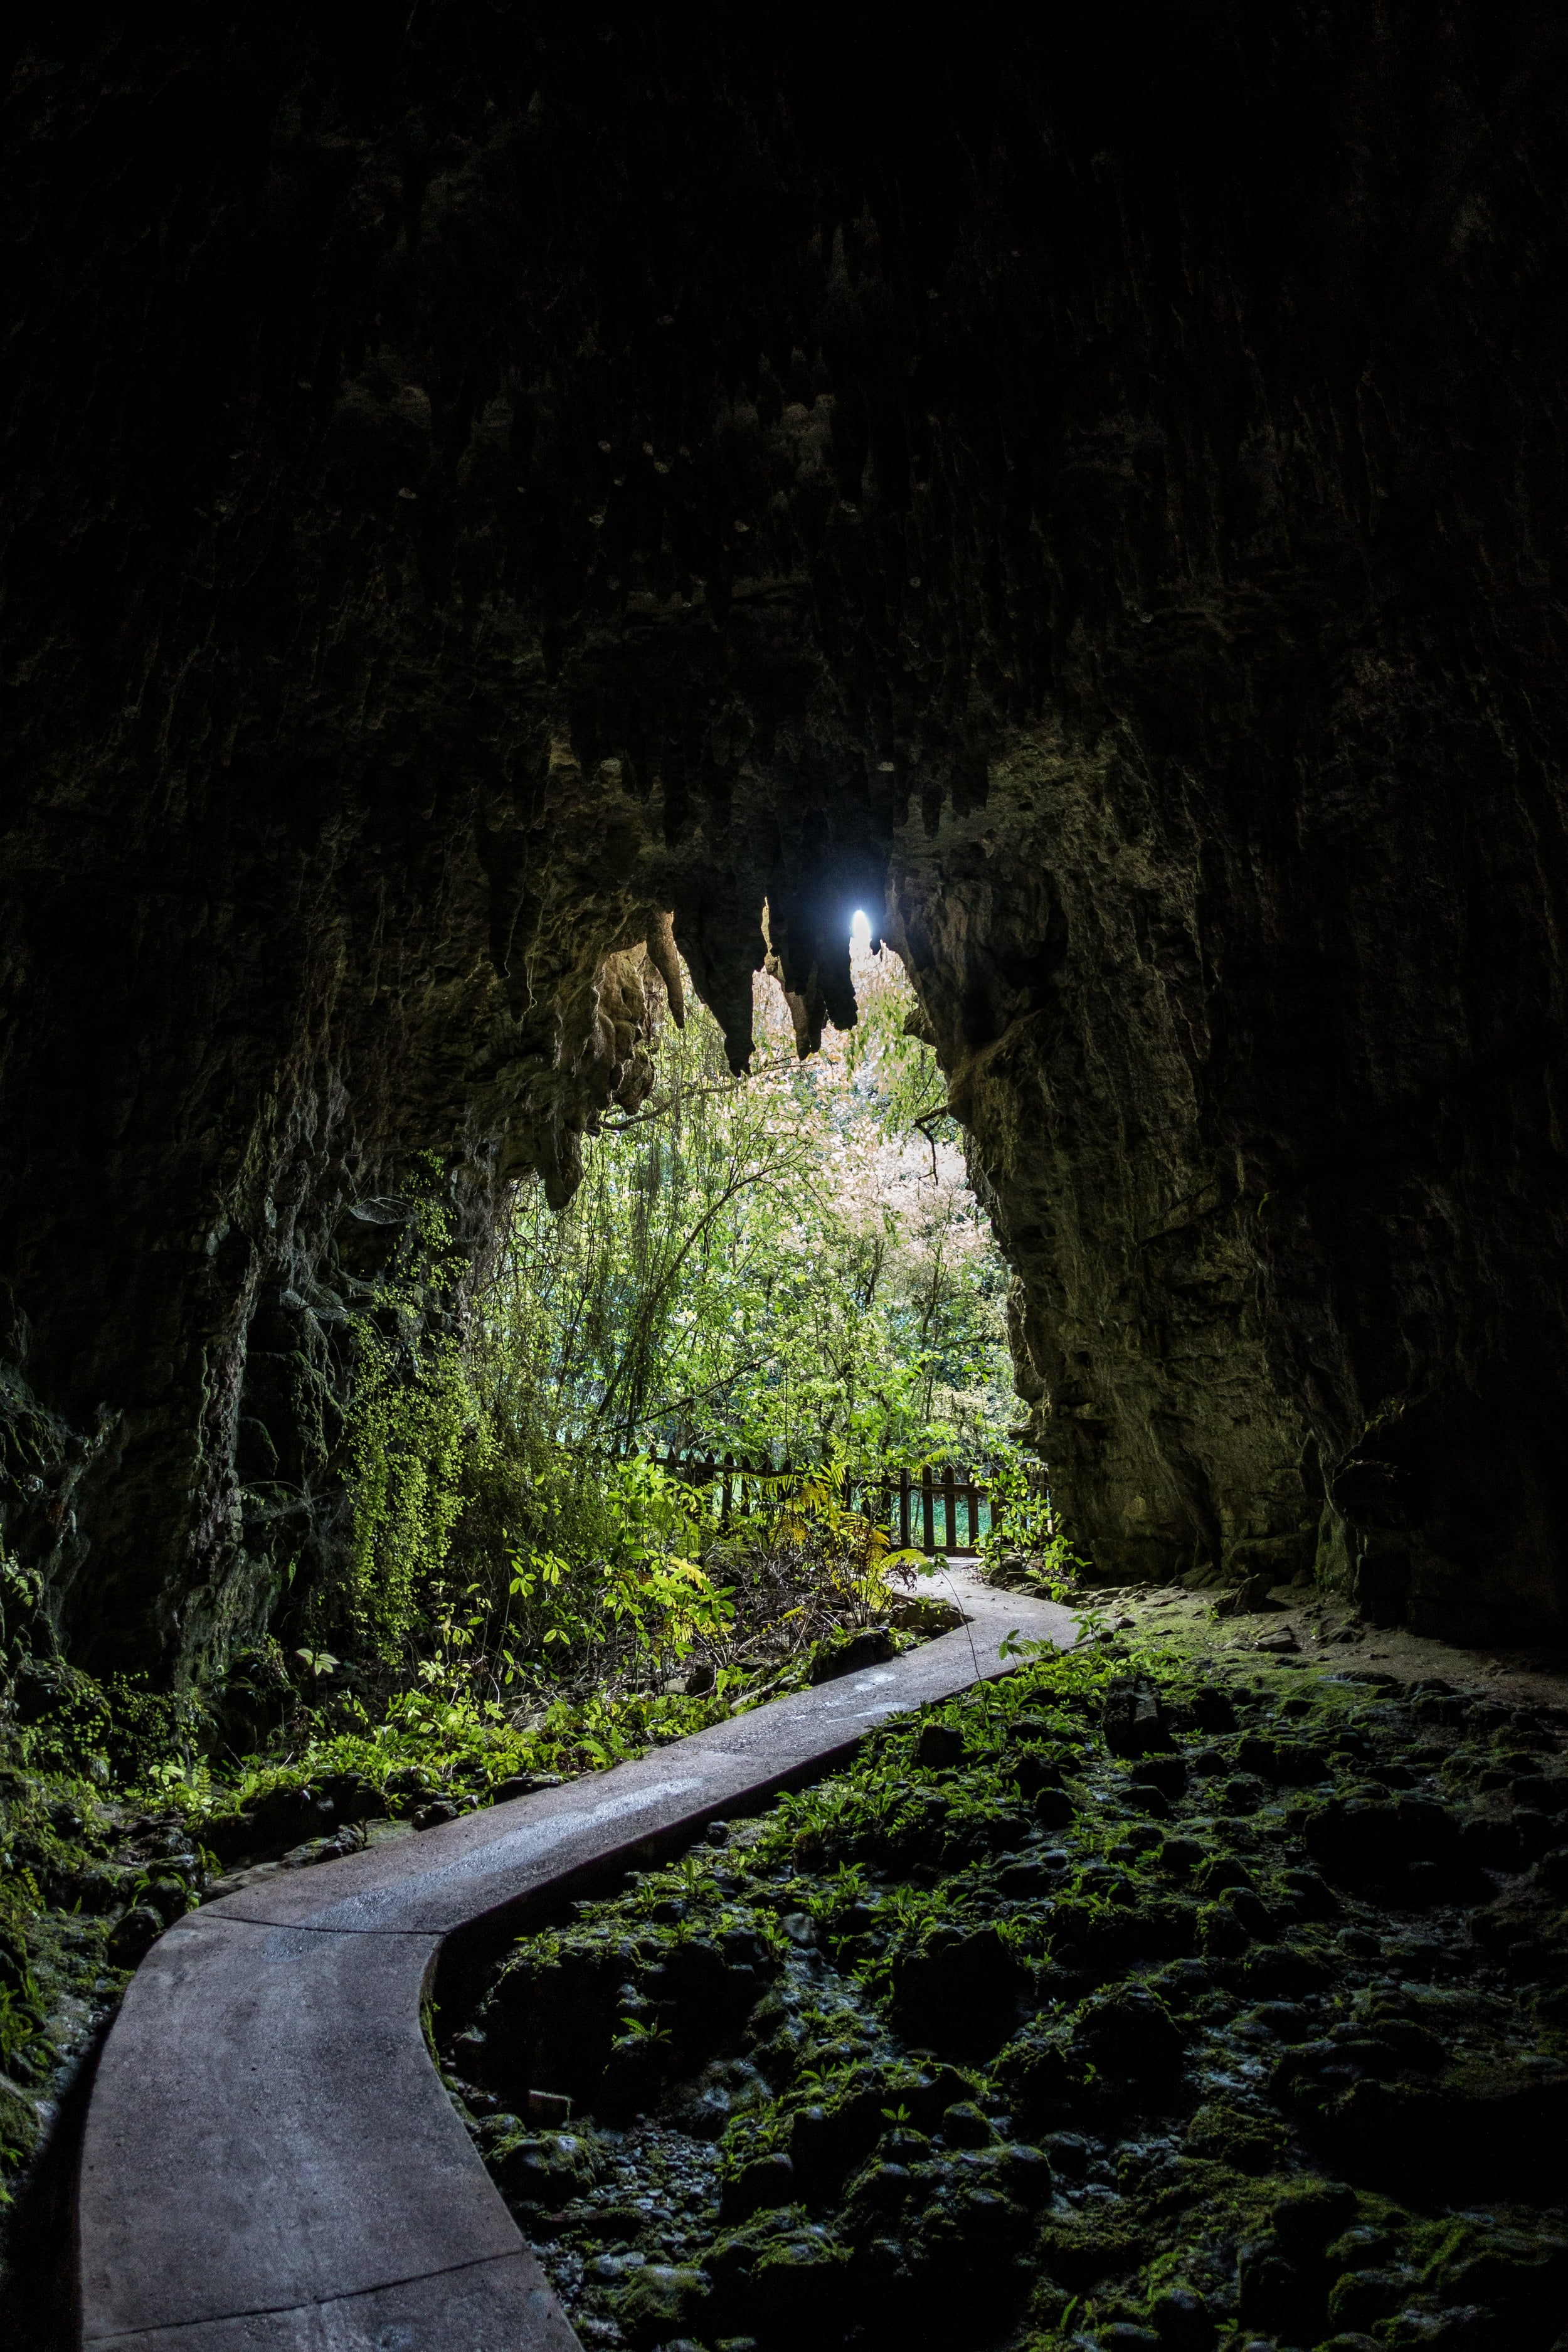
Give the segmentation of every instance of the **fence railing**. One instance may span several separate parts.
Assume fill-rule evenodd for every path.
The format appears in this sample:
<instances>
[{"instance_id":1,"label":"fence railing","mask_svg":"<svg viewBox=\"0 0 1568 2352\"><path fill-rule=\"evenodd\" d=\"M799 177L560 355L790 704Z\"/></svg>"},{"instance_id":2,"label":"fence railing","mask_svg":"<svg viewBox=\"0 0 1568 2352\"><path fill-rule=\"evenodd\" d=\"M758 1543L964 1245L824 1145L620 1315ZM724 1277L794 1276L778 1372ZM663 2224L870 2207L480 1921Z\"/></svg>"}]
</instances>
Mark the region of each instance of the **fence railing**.
<instances>
[{"instance_id":1,"label":"fence railing","mask_svg":"<svg viewBox=\"0 0 1568 2352\"><path fill-rule=\"evenodd\" d=\"M952 1464L911 1472L906 1468L873 1474L844 1472L843 1501L885 1528L900 1549L962 1555L978 1553L991 1528L993 1487L963 1467ZM659 1448L648 1447L645 1457L673 1477L713 1490L721 1524L777 1508L780 1479L814 1475L813 1466ZM1030 1484L1045 1493L1045 1471L1030 1471ZM620 1448L616 1454L623 1459L642 1449Z\"/></svg>"}]
</instances>

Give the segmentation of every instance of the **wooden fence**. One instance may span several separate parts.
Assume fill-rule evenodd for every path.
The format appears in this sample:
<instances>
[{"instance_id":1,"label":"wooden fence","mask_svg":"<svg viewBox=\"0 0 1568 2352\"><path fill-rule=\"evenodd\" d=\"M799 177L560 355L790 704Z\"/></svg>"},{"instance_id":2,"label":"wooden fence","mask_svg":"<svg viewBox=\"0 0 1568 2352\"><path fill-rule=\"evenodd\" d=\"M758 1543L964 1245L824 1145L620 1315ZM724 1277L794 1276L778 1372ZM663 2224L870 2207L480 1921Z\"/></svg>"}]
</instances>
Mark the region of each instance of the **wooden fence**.
<instances>
[{"instance_id":1,"label":"wooden fence","mask_svg":"<svg viewBox=\"0 0 1568 2352\"><path fill-rule=\"evenodd\" d=\"M913 1472L904 1469L869 1475L846 1471L844 1478L844 1502L887 1529L899 1549L962 1555L977 1553L990 1527L991 1488L970 1470L949 1465ZM781 1478L812 1476L811 1467L667 1449L649 1447L646 1457L670 1475L714 1490L720 1524L776 1507ZM627 1458L635 1449L620 1448L617 1458ZM1043 1492L1044 1469L1037 1474Z\"/></svg>"}]
</instances>

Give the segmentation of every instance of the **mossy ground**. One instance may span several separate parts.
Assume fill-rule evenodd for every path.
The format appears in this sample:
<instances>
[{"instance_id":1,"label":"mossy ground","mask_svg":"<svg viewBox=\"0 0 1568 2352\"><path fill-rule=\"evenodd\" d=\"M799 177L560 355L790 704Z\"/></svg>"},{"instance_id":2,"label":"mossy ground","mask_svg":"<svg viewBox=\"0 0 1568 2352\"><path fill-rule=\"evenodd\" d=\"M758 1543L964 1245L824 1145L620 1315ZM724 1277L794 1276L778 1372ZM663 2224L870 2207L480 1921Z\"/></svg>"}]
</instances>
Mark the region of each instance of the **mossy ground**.
<instances>
[{"instance_id":1,"label":"mossy ground","mask_svg":"<svg viewBox=\"0 0 1568 2352\"><path fill-rule=\"evenodd\" d=\"M1562 1717L1268 1659L1223 1657L1184 1602L1156 1643L1141 1632L1021 1672L868 1738L853 1767L517 1944L470 2016L443 2021L447 2079L588 2345L1026 2347L1446 2346L1546 2352L1568 2322L1568 1863ZM1142 1676L1148 1754L1110 1754ZM1148 1732L1152 1688L1169 1731Z\"/></svg>"},{"instance_id":2,"label":"mossy ground","mask_svg":"<svg viewBox=\"0 0 1568 2352\"><path fill-rule=\"evenodd\" d=\"M182 1821L120 1801L71 1773L0 1768L0 2258L21 2259L8 2231L19 2189L51 2134L73 2077L109 2021L148 1942L198 1899L205 1861Z\"/></svg>"},{"instance_id":3,"label":"mossy ground","mask_svg":"<svg viewBox=\"0 0 1568 2352\"><path fill-rule=\"evenodd\" d=\"M298 1707L270 1753L215 1762L192 1758L172 1708L142 1699L134 1739L116 1739L126 1727L97 1685L60 1665L32 1676L27 1723L1 1722L0 1800L0 2275L18 2189L50 2132L73 2072L109 2022L138 1961L168 1924L251 1875L329 1860L384 1835L633 1758L801 1685L830 1661L831 1641L812 1653L725 1678L722 1685L699 1696L662 1688L614 1698L540 1687L531 1704L502 1710L427 1684L396 1696L377 1722L358 1706Z\"/></svg>"}]
</instances>

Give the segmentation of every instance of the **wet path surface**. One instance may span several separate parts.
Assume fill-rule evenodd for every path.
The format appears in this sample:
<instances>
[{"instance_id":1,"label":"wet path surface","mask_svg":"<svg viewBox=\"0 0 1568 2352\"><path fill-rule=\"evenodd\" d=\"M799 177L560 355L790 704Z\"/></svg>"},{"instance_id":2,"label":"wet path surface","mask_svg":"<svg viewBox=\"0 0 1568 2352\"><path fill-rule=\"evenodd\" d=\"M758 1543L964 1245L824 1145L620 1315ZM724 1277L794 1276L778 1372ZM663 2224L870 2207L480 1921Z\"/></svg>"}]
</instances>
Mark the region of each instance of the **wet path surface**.
<instances>
[{"instance_id":1,"label":"wet path surface","mask_svg":"<svg viewBox=\"0 0 1568 2352\"><path fill-rule=\"evenodd\" d=\"M81 2323L85 2345L190 2352L507 2352L535 2346L567 2352L577 2340L438 2081L426 2047L419 2010L444 1939L600 1880L609 1871L687 1843L714 1817L742 1813L840 1761L877 1723L1006 1670L998 1646L1013 1630L1066 1646L1075 1636L1068 1612L955 1576L968 1623L894 1662L781 1700L604 1774L481 1811L340 1862L278 1875L190 1915L156 1944L133 1981L100 2063L88 2121L79 2190Z\"/></svg>"}]
</instances>

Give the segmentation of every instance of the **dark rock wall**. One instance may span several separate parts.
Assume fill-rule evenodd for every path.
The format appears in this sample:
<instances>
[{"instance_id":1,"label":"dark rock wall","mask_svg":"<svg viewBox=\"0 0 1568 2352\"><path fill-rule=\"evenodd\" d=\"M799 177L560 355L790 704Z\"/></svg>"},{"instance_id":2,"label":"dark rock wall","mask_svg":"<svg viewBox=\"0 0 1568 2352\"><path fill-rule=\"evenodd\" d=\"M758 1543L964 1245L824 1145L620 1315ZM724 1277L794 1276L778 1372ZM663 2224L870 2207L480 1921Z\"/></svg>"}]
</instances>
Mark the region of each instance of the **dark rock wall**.
<instances>
[{"instance_id":1,"label":"dark rock wall","mask_svg":"<svg viewBox=\"0 0 1568 2352\"><path fill-rule=\"evenodd\" d=\"M929 1024L950 1071L950 1098L968 1125L1005 1245L1017 1273L1014 1350L1057 1491L1100 1571L1119 1578L1263 1574L1273 1584L1312 1568L1321 1507L1300 1475L1307 1430L1269 1371L1256 1255L1237 1176L1217 1152L1204 1115L1217 1013L1202 971L1205 947L1190 835L1179 817L1173 841L1147 777L1130 773L1107 747L1090 757L1037 729L997 757L984 808L908 844L900 859L893 934L923 982Z\"/></svg>"},{"instance_id":2,"label":"dark rock wall","mask_svg":"<svg viewBox=\"0 0 1568 2352\"><path fill-rule=\"evenodd\" d=\"M763 907L804 1035L847 1008L846 914L883 889L1016 1267L1020 1373L1072 1523L1106 1573L1320 1567L1428 1623L1560 1622L1564 1530L1563 624L1563 33L1545 6L1137 8L952 22L878 13L475 9L452 5L51 16L13 49L5 132L8 257L0 1188L9 1545L45 1570L66 1640L88 1662L195 1663L264 1620L289 1564L333 1543L344 1323L421 1154L437 1155L466 1245L481 1256L508 1180L532 1166L563 1196L584 1126L649 1083L641 1022L674 936L742 1057Z\"/></svg>"}]
</instances>

